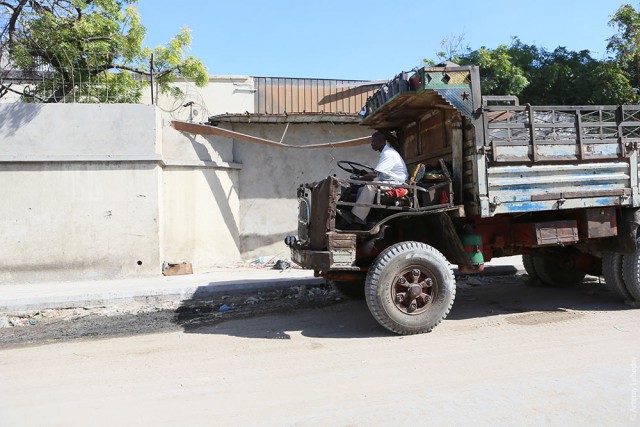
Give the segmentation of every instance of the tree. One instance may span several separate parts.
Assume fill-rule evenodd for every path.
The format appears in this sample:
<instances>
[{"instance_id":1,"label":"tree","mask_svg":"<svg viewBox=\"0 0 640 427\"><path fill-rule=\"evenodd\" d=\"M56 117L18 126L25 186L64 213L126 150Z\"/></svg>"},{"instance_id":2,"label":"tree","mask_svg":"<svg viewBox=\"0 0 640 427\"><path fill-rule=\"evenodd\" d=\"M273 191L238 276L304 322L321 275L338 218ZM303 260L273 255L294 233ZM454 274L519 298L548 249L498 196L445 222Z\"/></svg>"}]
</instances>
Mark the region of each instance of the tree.
<instances>
[{"instance_id":1,"label":"tree","mask_svg":"<svg viewBox=\"0 0 640 427\"><path fill-rule=\"evenodd\" d=\"M609 25L615 28L617 33L608 40L607 48L608 52L613 53L615 61L624 72L631 84L637 91L640 87L640 14L630 5L626 4L621 6L611 18Z\"/></svg>"},{"instance_id":2,"label":"tree","mask_svg":"<svg viewBox=\"0 0 640 427\"><path fill-rule=\"evenodd\" d=\"M630 83L632 73L626 71L619 65L620 61L605 60L599 61L593 58L588 50L571 51L563 47L558 47L552 51L539 47L522 43L518 38L513 37L510 45L501 45L494 49L483 47L477 50L455 51L447 54L455 62L461 65L479 65L480 71L482 93L486 95L517 95L522 103L538 105L620 104L636 103L638 99ZM455 44L442 42L442 46L463 46L457 38ZM436 55L443 60L444 51ZM628 40L624 36L619 40Z\"/></svg>"},{"instance_id":3,"label":"tree","mask_svg":"<svg viewBox=\"0 0 640 427\"><path fill-rule=\"evenodd\" d=\"M436 54L440 62L449 61L462 65L476 65L480 67L480 75L483 94L488 95L502 95L506 94L517 95L530 83L523 74L522 70L513 64L506 45L502 45L495 49L488 49L484 47L477 50L471 50L464 39L464 35L460 36L450 36L443 39L440 43L442 50ZM428 65L436 65L436 61L427 58L422 61Z\"/></svg>"},{"instance_id":4,"label":"tree","mask_svg":"<svg viewBox=\"0 0 640 427\"><path fill-rule=\"evenodd\" d=\"M478 65L480 68L480 75L482 82L482 89L484 94L489 95L519 95L530 83L521 68L514 63L509 51L509 47L505 45L501 45L494 49L488 49L484 47L470 52L459 58L460 65Z\"/></svg>"},{"instance_id":5,"label":"tree","mask_svg":"<svg viewBox=\"0 0 640 427\"><path fill-rule=\"evenodd\" d=\"M136 0L0 0L0 64L4 70L15 69L38 82L24 89L12 87L0 72L0 97L10 91L19 93L25 101L38 102L57 102L72 99L78 102L139 102L144 86L148 85L152 76L163 92L176 91L170 85L178 75L193 78L199 87L208 84L208 74L201 61L184 53L191 43L190 31L185 28L165 45L151 49L142 46L146 30L135 7ZM154 67L149 61L153 53Z\"/></svg>"}]
</instances>

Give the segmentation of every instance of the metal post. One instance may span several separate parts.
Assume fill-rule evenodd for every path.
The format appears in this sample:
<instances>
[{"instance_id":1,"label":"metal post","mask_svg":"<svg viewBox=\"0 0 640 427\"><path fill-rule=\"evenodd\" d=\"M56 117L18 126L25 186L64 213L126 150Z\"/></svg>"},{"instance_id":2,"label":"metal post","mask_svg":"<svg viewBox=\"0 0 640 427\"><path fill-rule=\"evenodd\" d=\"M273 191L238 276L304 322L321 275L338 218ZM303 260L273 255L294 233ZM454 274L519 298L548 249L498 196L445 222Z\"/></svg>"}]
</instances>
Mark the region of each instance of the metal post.
<instances>
[{"instance_id":1,"label":"metal post","mask_svg":"<svg viewBox=\"0 0 640 427\"><path fill-rule=\"evenodd\" d=\"M153 54L151 54L150 61L150 77L151 97L151 104L155 106L154 93L154 58Z\"/></svg>"}]
</instances>

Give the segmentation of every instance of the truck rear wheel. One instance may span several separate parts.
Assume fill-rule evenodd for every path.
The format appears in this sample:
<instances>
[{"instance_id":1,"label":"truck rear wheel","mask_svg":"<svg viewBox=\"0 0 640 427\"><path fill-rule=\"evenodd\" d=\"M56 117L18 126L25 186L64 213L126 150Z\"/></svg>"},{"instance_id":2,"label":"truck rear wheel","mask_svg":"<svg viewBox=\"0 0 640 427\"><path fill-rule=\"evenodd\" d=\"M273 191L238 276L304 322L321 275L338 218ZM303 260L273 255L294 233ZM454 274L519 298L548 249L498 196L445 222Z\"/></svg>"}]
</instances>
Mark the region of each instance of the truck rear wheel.
<instances>
[{"instance_id":1,"label":"truck rear wheel","mask_svg":"<svg viewBox=\"0 0 640 427\"><path fill-rule=\"evenodd\" d=\"M454 302L456 290L453 272L445 257L433 247L419 242L402 242L391 246L383 251L371 265L365 283L365 297L369 308L374 318L385 328L395 333L405 335L429 332L447 316Z\"/></svg>"},{"instance_id":2,"label":"truck rear wheel","mask_svg":"<svg viewBox=\"0 0 640 427\"><path fill-rule=\"evenodd\" d=\"M349 298L358 299L363 299L365 295L365 289L363 280L357 281L342 281L332 280L328 282L339 292L343 295Z\"/></svg>"},{"instance_id":3,"label":"truck rear wheel","mask_svg":"<svg viewBox=\"0 0 640 427\"><path fill-rule=\"evenodd\" d=\"M536 272L540 280L546 285L554 287L569 287L580 283L586 275L586 273L580 270L574 268L568 263L564 263L560 260L570 260L570 258L561 258L559 260L550 256L548 257L533 257L533 264Z\"/></svg>"},{"instance_id":4,"label":"truck rear wheel","mask_svg":"<svg viewBox=\"0 0 640 427\"><path fill-rule=\"evenodd\" d=\"M636 301L640 301L640 249L636 249L633 253L623 255L623 260L622 267L624 283L625 286L632 299ZM636 245L640 244L640 240L639 238Z\"/></svg>"},{"instance_id":5,"label":"truck rear wheel","mask_svg":"<svg viewBox=\"0 0 640 427\"><path fill-rule=\"evenodd\" d=\"M607 287L618 297L624 300L631 299L631 296L627 290L623 277L623 255L618 253L604 253L602 260L602 269Z\"/></svg>"},{"instance_id":6,"label":"truck rear wheel","mask_svg":"<svg viewBox=\"0 0 640 427\"><path fill-rule=\"evenodd\" d=\"M539 287L543 284L540 279L534 265L534 256L530 254L523 254L522 257L523 266L529 277L529 279L526 284L533 287Z\"/></svg>"}]
</instances>

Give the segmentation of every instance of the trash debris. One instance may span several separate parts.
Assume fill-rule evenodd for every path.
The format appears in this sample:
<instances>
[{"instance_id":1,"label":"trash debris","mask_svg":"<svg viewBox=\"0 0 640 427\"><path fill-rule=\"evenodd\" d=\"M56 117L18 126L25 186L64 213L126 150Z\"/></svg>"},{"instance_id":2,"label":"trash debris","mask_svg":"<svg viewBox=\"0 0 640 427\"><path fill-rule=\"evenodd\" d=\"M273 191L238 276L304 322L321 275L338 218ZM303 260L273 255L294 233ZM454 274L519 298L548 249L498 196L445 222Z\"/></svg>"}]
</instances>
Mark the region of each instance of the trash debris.
<instances>
[{"instance_id":1,"label":"trash debris","mask_svg":"<svg viewBox=\"0 0 640 427\"><path fill-rule=\"evenodd\" d=\"M163 264L163 269L162 274L165 276L169 276L182 275L193 274L192 264L184 262L176 264L173 264L165 262Z\"/></svg>"},{"instance_id":2,"label":"trash debris","mask_svg":"<svg viewBox=\"0 0 640 427\"><path fill-rule=\"evenodd\" d=\"M37 320L32 318L28 320L29 325L33 325L32 326L37 324Z\"/></svg>"},{"instance_id":3,"label":"trash debris","mask_svg":"<svg viewBox=\"0 0 640 427\"><path fill-rule=\"evenodd\" d=\"M8 317L0 317L0 329L5 328L9 328L10 326Z\"/></svg>"},{"instance_id":4,"label":"trash debris","mask_svg":"<svg viewBox=\"0 0 640 427\"><path fill-rule=\"evenodd\" d=\"M290 261L286 259L279 259L274 265L272 268L278 270L286 270L291 268L291 261Z\"/></svg>"},{"instance_id":5,"label":"trash debris","mask_svg":"<svg viewBox=\"0 0 640 427\"><path fill-rule=\"evenodd\" d=\"M260 300L257 298L253 297L249 297L245 302L246 304L250 304L252 305L258 303Z\"/></svg>"},{"instance_id":6,"label":"trash debris","mask_svg":"<svg viewBox=\"0 0 640 427\"><path fill-rule=\"evenodd\" d=\"M259 256L254 260L250 262L250 265L254 267L255 268L261 269L271 265L274 263L278 256L279 255L267 255L263 256Z\"/></svg>"},{"instance_id":7,"label":"trash debris","mask_svg":"<svg viewBox=\"0 0 640 427\"><path fill-rule=\"evenodd\" d=\"M10 322L11 326L17 327L18 326L24 326L28 323L27 319L20 318L16 317L13 317L9 319L9 324Z\"/></svg>"},{"instance_id":8,"label":"trash debris","mask_svg":"<svg viewBox=\"0 0 640 427\"><path fill-rule=\"evenodd\" d=\"M220 312L226 312L234 310L234 308L225 304L224 304L220 306L218 310Z\"/></svg>"}]
</instances>

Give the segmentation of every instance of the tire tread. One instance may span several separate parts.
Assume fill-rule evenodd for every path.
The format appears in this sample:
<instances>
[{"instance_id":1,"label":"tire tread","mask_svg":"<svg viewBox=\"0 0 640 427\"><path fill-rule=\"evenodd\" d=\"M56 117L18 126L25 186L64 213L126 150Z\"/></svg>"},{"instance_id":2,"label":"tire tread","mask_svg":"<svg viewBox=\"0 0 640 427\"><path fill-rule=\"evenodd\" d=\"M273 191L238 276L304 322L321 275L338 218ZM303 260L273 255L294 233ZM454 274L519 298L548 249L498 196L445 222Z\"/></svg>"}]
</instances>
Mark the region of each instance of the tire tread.
<instances>
[{"instance_id":1,"label":"tire tread","mask_svg":"<svg viewBox=\"0 0 640 427\"><path fill-rule=\"evenodd\" d=\"M559 277L553 273L552 269L555 268L547 258L541 257L533 257L533 262L536 273L541 281L545 284L552 287L568 287L580 283L585 277L586 273L574 270L570 271L565 271L566 277L564 281L560 282L561 277Z\"/></svg>"},{"instance_id":2,"label":"tire tread","mask_svg":"<svg viewBox=\"0 0 640 427\"><path fill-rule=\"evenodd\" d=\"M605 253L602 258L602 268L606 286L610 290L617 296L625 300L632 298L626 287L623 276L623 255L616 253Z\"/></svg>"},{"instance_id":3,"label":"tire tread","mask_svg":"<svg viewBox=\"0 0 640 427\"><path fill-rule=\"evenodd\" d=\"M407 241L393 245L383 251L369 269L365 283L365 295L369 309L374 318L385 328L395 333L403 335L409 335L430 332L446 318L452 308L456 293L455 278L452 268L442 253L430 246L423 243L411 241ZM415 250L415 249L424 250L431 253L438 258L446 265L449 277L453 284L452 298L442 317L435 323L426 328L418 329L400 326L389 320L385 313L384 307L378 301L376 287L367 285L373 281L377 283L384 269L392 260L406 251Z\"/></svg>"},{"instance_id":4,"label":"tire tread","mask_svg":"<svg viewBox=\"0 0 640 427\"><path fill-rule=\"evenodd\" d=\"M624 284L626 289L634 301L639 302L640 300L640 249L636 249L633 253L623 255L622 271Z\"/></svg>"}]
</instances>

